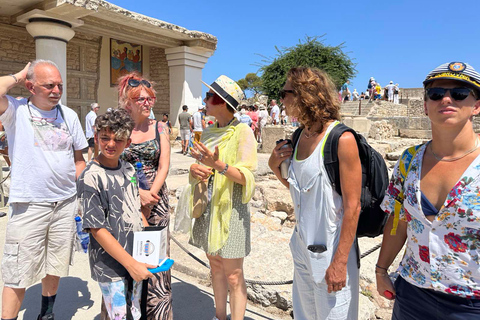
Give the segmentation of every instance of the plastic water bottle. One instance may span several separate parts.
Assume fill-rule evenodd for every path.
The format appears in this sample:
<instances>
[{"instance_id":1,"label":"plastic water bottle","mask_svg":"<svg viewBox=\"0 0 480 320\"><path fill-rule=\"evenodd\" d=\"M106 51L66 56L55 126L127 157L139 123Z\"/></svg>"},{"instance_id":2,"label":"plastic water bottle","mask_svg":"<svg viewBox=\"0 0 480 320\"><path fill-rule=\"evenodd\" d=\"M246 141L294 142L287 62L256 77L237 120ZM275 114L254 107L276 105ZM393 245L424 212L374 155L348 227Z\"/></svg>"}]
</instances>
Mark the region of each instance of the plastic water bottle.
<instances>
[{"instance_id":1,"label":"plastic water bottle","mask_svg":"<svg viewBox=\"0 0 480 320\"><path fill-rule=\"evenodd\" d=\"M138 183L139 188L145 190L150 190L150 185L148 180L143 170L143 166L141 162L136 162L136 168Z\"/></svg>"},{"instance_id":2,"label":"plastic water bottle","mask_svg":"<svg viewBox=\"0 0 480 320\"><path fill-rule=\"evenodd\" d=\"M83 231L83 224L82 220L80 216L76 216L75 218L76 226L76 230L78 237L78 242L81 246L84 252L86 253L88 249L89 239L89 234Z\"/></svg>"}]
</instances>

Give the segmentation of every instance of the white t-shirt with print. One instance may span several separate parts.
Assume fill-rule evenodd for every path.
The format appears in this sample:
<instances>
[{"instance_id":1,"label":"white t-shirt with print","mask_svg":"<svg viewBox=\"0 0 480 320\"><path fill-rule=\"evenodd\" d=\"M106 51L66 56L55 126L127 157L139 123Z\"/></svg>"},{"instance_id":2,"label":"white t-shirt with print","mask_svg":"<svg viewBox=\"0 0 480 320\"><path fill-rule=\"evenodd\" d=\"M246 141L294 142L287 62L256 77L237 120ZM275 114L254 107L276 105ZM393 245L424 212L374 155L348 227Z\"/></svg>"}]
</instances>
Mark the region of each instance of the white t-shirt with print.
<instances>
[{"instance_id":1,"label":"white t-shirt with print","mask_svg":"<svg viewBox=\"0 0 480 320\"><path fill-rule=\"evenodd\" d=\"M9 202L54 202L64 200L76 195L76 174L73 149L82 150L88 146L81 124L75 111L65 106L60 106L65 118L65 122L58 107L46 112L37 108L25 98L18 100L8 95L8 108L0 117L8 136L9 156L12 161L11 181Z\"/></svg>"}]
</instances>

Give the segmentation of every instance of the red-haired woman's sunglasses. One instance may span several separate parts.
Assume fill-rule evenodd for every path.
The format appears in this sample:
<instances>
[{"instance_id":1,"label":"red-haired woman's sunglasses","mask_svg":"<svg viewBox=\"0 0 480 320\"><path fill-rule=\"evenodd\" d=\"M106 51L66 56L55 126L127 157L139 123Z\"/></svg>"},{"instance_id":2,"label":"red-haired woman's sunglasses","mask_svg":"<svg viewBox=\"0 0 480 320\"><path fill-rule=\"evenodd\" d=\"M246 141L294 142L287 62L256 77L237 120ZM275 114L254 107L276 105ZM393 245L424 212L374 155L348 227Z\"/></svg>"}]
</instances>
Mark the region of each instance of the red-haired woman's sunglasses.
<instances>
[{"instance_id":1,"label":"red-haired woman's sunglasses","mask_svg":"<svg viewBox=\"0 0 480 320\"><path fill-rule=\"evenodd\" d=\"M152 87L151 86L150 82L149 82L145 80L141 80L133 79L133 78L128 80L128 85L132 87L137 87L141 84L148 88Z\"/></svg>"}]
</instances>

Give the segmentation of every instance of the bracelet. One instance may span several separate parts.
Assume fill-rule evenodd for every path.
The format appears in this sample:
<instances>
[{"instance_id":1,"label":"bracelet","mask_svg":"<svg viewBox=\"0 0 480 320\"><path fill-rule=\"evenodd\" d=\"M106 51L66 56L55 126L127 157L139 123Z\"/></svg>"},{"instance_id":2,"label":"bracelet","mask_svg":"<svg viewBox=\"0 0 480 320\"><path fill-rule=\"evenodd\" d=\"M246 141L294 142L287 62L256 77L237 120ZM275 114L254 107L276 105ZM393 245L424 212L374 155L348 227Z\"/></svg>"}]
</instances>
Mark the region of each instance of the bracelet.
<instances>
[{"instance_id":1,"label":"bracelet","mask_svg":"<svg viewBox=\"0 0 480 320\"><path fill-rule=\"evenodd\" d=\"M384 276L388 276L388 274L387 273L377 272L375 270L375 274L378 275Z\"/></svg>"},{"instance_id":2,"label":"bracelet","mask_svg":"<svg viewBox=\"0 0 480 320\"><path fill-rule=\"evenodd\" d=\"M16 76L13 74L9 74L9 76L13 77L15 81L16 84L18 84L18 80Z\"/></svg>"},{"instance_id":3,"label":"bracelet","mask_svg":"<svg viewBox=\"0 0 480 320\"><path fill-rule=\"evenodd\" d=\"M387 271L388 271L388 268L380 267L377 263L375 266L380 269Z\"/></svg>"},{"instance_id":4,"label":"bracelet","mask_svg":"<svg viewBox=\"0 0 480 320\"><path fill-rule=\"evenodd\" d=\"M227 171L229 167L229 166L226 162L226 165L224 169L222 171L218 172L219 174L224 175L225 175L225 174Z\"/></svg>"}]
</instances>

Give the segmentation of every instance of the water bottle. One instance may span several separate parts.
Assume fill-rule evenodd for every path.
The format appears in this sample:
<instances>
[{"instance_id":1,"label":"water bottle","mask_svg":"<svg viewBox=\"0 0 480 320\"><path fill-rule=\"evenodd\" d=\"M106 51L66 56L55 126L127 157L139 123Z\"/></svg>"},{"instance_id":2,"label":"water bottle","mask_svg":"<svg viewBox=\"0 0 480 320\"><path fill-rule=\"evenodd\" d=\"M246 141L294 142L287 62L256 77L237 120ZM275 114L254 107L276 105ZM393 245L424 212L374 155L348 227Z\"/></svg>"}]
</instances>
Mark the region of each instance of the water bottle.
<instances>
[{"instance_id":1,"label":"water bottle","mask_svg":"<svg viewBox=\"0 0 480 320\"><path fill-rule=\"evenodd\" d=\"M78 236L78 240L77 240L84 252L86 253L88 249L89 239L89 234L83 231L83 224L82 220L80 216L76 216L75 218L76 226L76 231Z\"/></svg>"},{"instance_id":2,"label":"water bottle","mask_svg":"<svg viewBox=\"0 0 480 320\"><path fill-rule=\"evenodd\" d=\"M281 163L280 168L282 178L287 179L288 177L288 170L290 165L291 159L291 157L290 157L286 159ZM280 149L280 151L281 153L281 150L287 148L291 148L292 146L291 140L287 139L287 143L283 145ZM276 144L278 144L284 141L283 139L276 141Z\"/></svg>"},{"instance_id":3,"label":"water bottle","mask_svg":"<svg viewBox=\"0 0 480 320\"><path fill-rule=\"evenodd\" d=\"M145 190L150 190L150 185L148 180L143 170L143 166L141 162L136 162L136 168L138 183L139 188Z\"/></svg>"}]
</instances>

